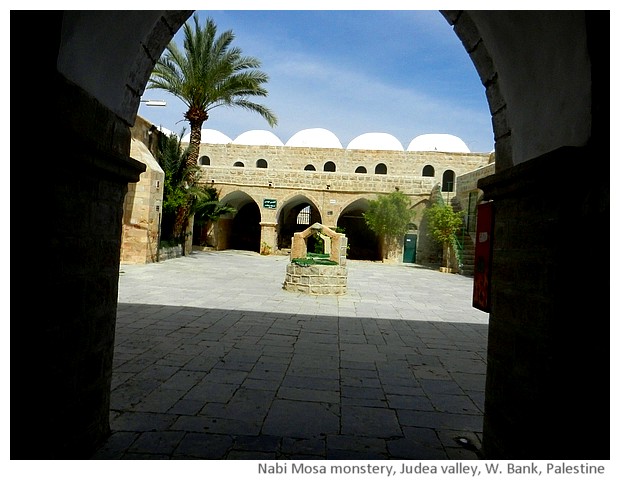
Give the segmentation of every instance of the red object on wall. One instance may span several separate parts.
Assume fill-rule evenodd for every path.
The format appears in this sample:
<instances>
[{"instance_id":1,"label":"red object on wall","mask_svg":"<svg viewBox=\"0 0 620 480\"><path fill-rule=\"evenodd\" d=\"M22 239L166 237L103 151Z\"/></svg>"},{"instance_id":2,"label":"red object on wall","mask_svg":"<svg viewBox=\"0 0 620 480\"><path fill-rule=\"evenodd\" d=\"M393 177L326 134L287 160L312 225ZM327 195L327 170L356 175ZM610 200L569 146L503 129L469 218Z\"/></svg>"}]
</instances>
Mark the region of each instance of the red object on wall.
<instances>
[{"instance_id":1,"label":"red object on wall","mask_svg":"<svg viewBox=\"0 0 620 480\"><path fill-rule=\"evenodd\" d=\"M493 206L492 202L478 204L477 213L476 238L474 260L473 307L486 312L490 312L489 297L490 293L491 269L492 238L493 228Z\"/></svg>"}]
</instances>

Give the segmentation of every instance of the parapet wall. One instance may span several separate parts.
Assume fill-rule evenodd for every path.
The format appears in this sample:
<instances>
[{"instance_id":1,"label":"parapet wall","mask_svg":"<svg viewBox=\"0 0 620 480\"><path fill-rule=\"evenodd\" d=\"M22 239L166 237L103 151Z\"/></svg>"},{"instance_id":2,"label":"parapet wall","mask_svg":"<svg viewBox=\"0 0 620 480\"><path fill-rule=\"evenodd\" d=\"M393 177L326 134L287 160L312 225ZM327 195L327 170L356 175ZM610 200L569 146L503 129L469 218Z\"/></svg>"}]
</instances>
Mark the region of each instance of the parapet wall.
<instances>
[{"instance_id":1,"label":"parapet wall","mask_svg":"<svg viewBox=\"0 0 620 480\"><path fill-rule=\"evenodd\" d=\"M256 168L258 160L265 160L268 169L273 169L303 172L309 166L313 166L316 172L323 172L326 162L334 162L335 172L325 173L347 173L353 174L362 166L368 175L374 175L376 167L381 164L386 166L388 176L421 176L425 166L429 165L433 167L436 178L440 178L446 170L452 170L458 176L489 163L489 153L420 152L416 151L372 150L353 150L330 148L240 145L232 144L201 144L200 151L201 164L208 160L210 167L231 167L237 162L241 162L245 168Z\"/></svg>"}]
</instances>

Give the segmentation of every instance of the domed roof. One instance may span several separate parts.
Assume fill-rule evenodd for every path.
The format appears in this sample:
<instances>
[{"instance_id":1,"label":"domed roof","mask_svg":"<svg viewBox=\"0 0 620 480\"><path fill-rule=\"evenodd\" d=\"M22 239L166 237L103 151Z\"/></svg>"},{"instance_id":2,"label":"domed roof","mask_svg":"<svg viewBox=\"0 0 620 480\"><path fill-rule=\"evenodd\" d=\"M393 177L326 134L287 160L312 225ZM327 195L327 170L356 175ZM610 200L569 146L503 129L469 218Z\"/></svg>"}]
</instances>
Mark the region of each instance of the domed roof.
<instances>
[{"instance_id":1,"label":"domed roof","mask_svg":"<svg viewBox=\"0 0 620 480\"><path fill-rule=\"evenodd\" d=\"M284 145L280 139L272 132L265 130L251 130L243 133L236 137L232 143L242 145L251 145L282 146Z\"/></svg>"},{"instance_id":2,"label":"domed roof","mask_svg":"<svg viewBox=\"0 0 620 480\"><path fill-rule=\"evenodd\" d=\"M348 145L346 149L375 150L393 150L402 151L404 149L400 141L390 134L384 133L371 132L360 135L352 140Z\"/></svg>"},{"instance_id":3,"label":"domed roof","mask_svg":"<svg viewBox=\"0 0 620 480\"><path fill-rule=\"evenodd\" d=\"M201 129L201 143L216 144L225 144L233 142L229 137L217 130L211 129ZM190 139L190 133L187 133L181 140L182 143L189 143Z\"/></svg>"},{"instance_id":4,"label":"domed roof","mask_svg":"<svg viewBox=\"0 0 620 480\"><path fill-rule=\"evenodd\" d=\"M469 149L462 139L453 135L447 134L425 134L416 137L411 141L406 151L436 151L445 152L466 153L470 153Z\"/></svg>"},{"instance_id":5,"label":"domed roof","mask_svg":"<svg viewBox=\"0 0 620 480\"><path fill-rule=\"evenodd\" d=\"M286 142L286 146L295 147L305 147L328 148L342 148L342 144L336 135L332 132L323 128L311 128L302 130L296 133Z\"/></svg>"}]
</instances>

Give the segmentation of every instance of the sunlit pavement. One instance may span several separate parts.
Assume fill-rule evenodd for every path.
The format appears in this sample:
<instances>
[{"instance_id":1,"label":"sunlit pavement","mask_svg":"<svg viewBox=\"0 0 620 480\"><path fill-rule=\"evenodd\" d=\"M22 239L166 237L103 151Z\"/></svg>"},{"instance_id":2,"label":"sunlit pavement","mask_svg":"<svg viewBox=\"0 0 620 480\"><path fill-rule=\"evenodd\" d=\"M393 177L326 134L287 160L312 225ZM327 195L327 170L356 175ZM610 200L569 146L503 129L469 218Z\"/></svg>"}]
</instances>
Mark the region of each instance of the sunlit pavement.
<instances>
[{"instance_id":1,"label":"sunlit pavement","mask_svg":"<svg viewBox=\"0 0 620 480\"><path fill-rule=\"evenodd\" d=\"M219 252L194 252L189 256L148 265L121 265L117 329L111 399L111 437L92 458L96 459L477 459L483 420L488 315L472 307L473 278L439 272L412 264L383 264L379 262L348 261L348 294L340 296L315 296L290 292L282 288L289 257L230 250Z\"/></svg>"}]
</instances>

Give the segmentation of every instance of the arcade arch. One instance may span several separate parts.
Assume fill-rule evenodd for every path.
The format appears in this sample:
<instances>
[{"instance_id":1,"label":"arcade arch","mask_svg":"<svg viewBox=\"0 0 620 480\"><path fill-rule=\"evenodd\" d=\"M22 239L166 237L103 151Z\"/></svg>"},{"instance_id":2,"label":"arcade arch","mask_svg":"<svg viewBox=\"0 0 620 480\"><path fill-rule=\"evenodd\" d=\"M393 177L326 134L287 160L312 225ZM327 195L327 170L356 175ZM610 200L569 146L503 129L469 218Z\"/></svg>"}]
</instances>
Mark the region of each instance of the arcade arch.
<instances>
[{"instance_id":1,"label":"arcade arch","mask_svg":"<svg viewBox=\"0 0 620 480\"><path fill-rule=\"evenodd\" d=\"M277 241L278 249L287 249L291 248L292 238L295 232L300 232L304 230L314 223L322 223L322 217L317 203L307 196L303 194L298 194L284 200L282 206L277 214Z\"/></svg>"},{"instance_id":2,"label":"arcade arch","mask_svg":"<svg viewBox=\"0 0 620 480\"><path fill-rule=\"evenodd\" d=\"M369 209L369 200L366 198L360 198L351 202L343 208L337 222L337 226L343 229L349 240L348 258L355 260L369 260L376 261L381 260L381 253L379 240L376 234L367 225L363 215Z\"/></svg>"},{"instance_id":3,"label":"arcade arch","mask_svg":"<svg viewBox=\"0 0 620 480\"><path fill-rule=\"evenodd\" d=\"M231 206L237 210L234 214L226 215L217 222L217 227L216 234L218 238L218 244L223 248L227 248L259 252L261 240L261 216L259 207L256 200L244 191L237 190L227 194L219 200L223 203Z\"/></svg>"}]
</instances>

